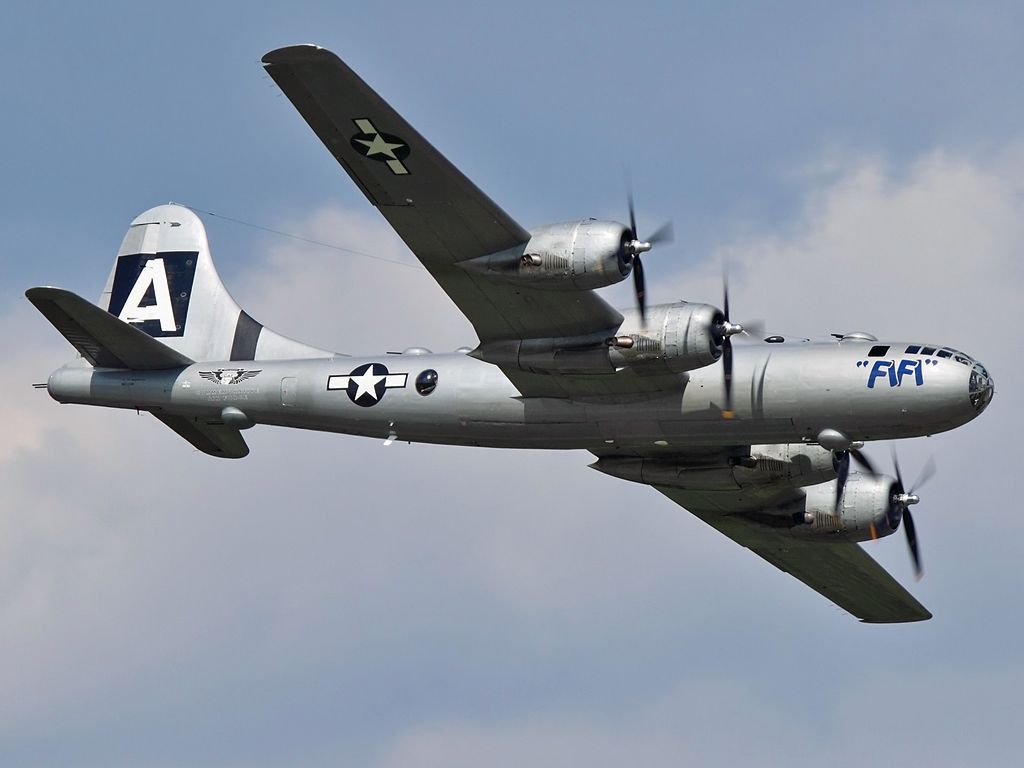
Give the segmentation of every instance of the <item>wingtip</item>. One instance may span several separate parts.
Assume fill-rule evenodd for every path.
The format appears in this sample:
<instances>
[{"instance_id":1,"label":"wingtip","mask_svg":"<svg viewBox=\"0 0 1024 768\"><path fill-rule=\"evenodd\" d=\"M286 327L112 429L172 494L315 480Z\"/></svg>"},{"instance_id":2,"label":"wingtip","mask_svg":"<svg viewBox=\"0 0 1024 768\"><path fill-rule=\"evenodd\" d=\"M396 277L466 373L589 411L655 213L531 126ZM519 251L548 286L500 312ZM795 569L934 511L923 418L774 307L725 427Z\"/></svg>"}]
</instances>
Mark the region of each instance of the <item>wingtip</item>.
<instances>
[{"instance_id":1,"label":"wingtip","mask_svg":"<svg viewBox=\"0 0 1024 768\"><path fill-rule=\"evenodd\" d=\"M52 286L36 286L26 290L25 295L28 300L32 302L42 299L49 299L57 296L74 295L68 290Z\"/></svg>"},{"instance_id":2,"label":"wingtip","mask_svg":"<svg viewBox=\"0 0 1024 768\"><path fill-rule=\"evenodd\" d=\"M278 64L290 61L315 59L326 55L335 56L329 50L313 43L305 43L282 47L268 52L262 57L262 63L266 65Z\"/></svg>"},{"instance_id":3,"label":"wingtip","mask_svg":"<svg viewBox=\"0 0 1024 768\"><path fill-rule=\"evenodd\" d=\"M864 618L859 619L860 623L869 624L893 624L916 623L930 620L933 618L933 614L925 608L921 607L920 611L905 614L895 617L889 617L876 619Z\"/></svg>"}]
</instances>

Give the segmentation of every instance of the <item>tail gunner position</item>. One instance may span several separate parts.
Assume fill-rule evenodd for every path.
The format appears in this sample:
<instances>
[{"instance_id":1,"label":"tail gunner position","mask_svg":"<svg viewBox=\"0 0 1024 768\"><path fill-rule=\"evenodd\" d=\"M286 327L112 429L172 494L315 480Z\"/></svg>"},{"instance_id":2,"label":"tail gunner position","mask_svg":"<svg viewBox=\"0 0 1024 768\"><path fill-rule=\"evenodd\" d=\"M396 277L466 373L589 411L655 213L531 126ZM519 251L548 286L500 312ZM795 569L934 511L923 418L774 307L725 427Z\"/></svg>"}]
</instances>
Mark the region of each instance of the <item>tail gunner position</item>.
<instances>
[{"instance_id":1,"label":"tail gunner position","mask_svg":"<svg viewBox=\"0 0 1024 768\"><path fill-rule=\"evenodd\" d=\"M861 451L864 441L932 435L975 419L993 397L993 381L981 363L954 348L852 334L822 344L776 337L732 343L744 329L730 320L727 293L722 307L685 302L645 307L642 255L668 232L640 240L630 203L630 225L588 219L525 230L468 180L334 54L313 45L274 50L263 58L267 70L336 159L474 326L480 343L469 353L431 354L424 350L357 358L309 346L267 330L235 304L216 274L203 225L194 213L175 204L151 208L131 222L97 306L64 289L32 288L26 296L79 351L80 358L50 375L47 390L57 401L148 411L198 449L215 457L242 458L249 452L241 432L259 423L406 441L513 448L586 449L596 456L594 469L651 487L866 622L927 620L931 614L857 545L904 528L918 573L920 556L910 507L920 500L896 466L892 477L882 474ZM633 276L639 306L621 313L609 307L594 291Z\"/></svg>"}]
</instances>

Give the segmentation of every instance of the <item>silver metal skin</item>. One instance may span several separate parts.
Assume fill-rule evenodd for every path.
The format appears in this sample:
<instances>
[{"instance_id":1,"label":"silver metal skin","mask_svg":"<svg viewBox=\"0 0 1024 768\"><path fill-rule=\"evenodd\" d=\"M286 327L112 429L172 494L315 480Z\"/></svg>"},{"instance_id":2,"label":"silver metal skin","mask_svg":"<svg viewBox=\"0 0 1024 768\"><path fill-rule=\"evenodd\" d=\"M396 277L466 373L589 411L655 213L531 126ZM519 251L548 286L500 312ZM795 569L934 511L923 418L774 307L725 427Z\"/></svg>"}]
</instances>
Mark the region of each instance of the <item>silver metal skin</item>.
<instances>
[{"instance_id":1,"label":"silver metal skin","mask_svg":"<svg viewBox=\"0 0 1024 768\"><path fill-rule=\"evenodd\" d=\"M862 363L871 347L866 343L849 341L837 343L736 344L734 380L735 419L725 422L717 415L724 397L720 363L678 375L679 391L637 396L624 403L619 396L581 400L523 397L498 367L463 354L384 355L373 357L258 362L259 374L236 385L222 385L201 377L199 371L238 368L239 361L202 362L177 371L126 371L77 366L58 369L48 380L48 393L60 402L146 410L158 409L175 414L213 418L230 405L257 423L386 438L393 429L401 441L517 448L588 449L635 448L644 453L672 453L686 448L759 443L814 443L825 428L837 430L852 440L884 440L936 434L963 425L983 412L971 402L969 386L974 367L943 359L928 367L923 385L866 387L870 373ZM407 374L408 385L386 389L379 402L370 407L357 405L341 390L327 390L330 376L345 376L367 364L384 365L390 374ZM429 396L420 396L411 384L419 372L437 370L438 386ZM282 405L282 383L291 380L290 404ZM892 349L904 349L907 343L893 343Z\"/></svg>"},{"instance_id":2,"label":"silver metal skin","mask_svg":"<svg viewBox=\"0 0 1024 768\"><path fill-rule=\"evenodd\" d=\"M460 262L460 268L496 279L559 291L573 288L585 290L603 287L617 283L629 276L633 265L625 256L636 254L635 248L650 249L651 245L628 240L628 229L617 223L588 219L580 221L551 224L530 230L530 239L524 246Z\"/></svg>"},{"instance_id":3,"label":"silver metal skin","mask_svg":"<svg viewBox=\"0 0 1024 768\"><path fill-rule=\"evenodd\" d=\"M636 309L622 310L623 322L616 334L616 338L630 338L633 344L615 344L608 359L612 368L626 367L649 374L660 372L675 374L705 367L717 361L722 356L722 346L713 329L722 321L722 312L712 305L689 302L679 302L671 304L655 305L647 308L644 319Z\"/></svg>"}]
</instances>

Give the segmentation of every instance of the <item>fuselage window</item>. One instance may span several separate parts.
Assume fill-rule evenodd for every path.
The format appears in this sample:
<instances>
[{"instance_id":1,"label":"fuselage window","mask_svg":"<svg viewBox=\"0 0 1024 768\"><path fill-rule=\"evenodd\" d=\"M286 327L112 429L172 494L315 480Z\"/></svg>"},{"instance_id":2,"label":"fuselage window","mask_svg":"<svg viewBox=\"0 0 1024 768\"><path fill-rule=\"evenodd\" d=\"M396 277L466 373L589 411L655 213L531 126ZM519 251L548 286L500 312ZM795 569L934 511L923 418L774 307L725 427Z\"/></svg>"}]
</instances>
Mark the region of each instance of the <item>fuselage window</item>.
<instances>
[{"instance_id":1,"label":"fuselage window","mask_svg":"<svg viewBox=\"0 0 1024 768\"><path fill-rule=\"evenodd\" d=\"M936 352L936 348L932 347L923 347L921 350L921 354L926 355L932 355Z\"/></svg>"},{"instance_id":2,"label":"fuselage window","mask_svg":"<svg viewBox=\"0 0 1024 768\"><path fill-rule=\"evenodd\" d=\"M868 354L869 357L884 357L888 352L890 347L886 345L876 345L871 348Z\"/></svg>"},{"instance_id":3,"label":"fuselage window","mask_svg":"<svg viewBox=\"0 0 1024 768\"><path fill-rule=\"evenodd\" d=\"M937 352L937 356L941 358L948 358L952 357L952 352L946 349L942 349Z\"/></svg>"},{"instance_id":4,"label":"fuselage window","mask_svg":"<svg viewBox=\"0 0 1024 768\"><path fill-rule=\"evenodd\" d=\"M921 348L920 345L911 345L906 348L905 353L908 354L918 354Z\"/></svg>"}]
</instances>

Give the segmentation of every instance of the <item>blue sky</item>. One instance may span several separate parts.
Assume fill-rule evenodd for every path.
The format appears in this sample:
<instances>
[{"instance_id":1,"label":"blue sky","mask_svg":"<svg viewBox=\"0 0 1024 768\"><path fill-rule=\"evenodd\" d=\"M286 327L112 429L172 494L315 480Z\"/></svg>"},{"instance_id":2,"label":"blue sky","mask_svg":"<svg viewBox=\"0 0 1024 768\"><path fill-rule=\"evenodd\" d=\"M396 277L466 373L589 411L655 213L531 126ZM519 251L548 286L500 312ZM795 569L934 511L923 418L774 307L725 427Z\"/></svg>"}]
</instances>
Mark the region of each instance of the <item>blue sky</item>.
<instances>
[{"instance_id":1,"label":"blue sky","mask_svg":"<svg viewBox=\"0 0 1024 768\"><path fill-rule=\"evenodd\" d=\"M1019 645L1021 533L1012 464L1022 420L1010 400L1022 373L1008 332L1020 325L1024 228L1023 12L1014 3L686 4L349 4L97 3L87 6L10 2L0 37L5 76L0 199L0 314L6 400L0 407L0 752L4 765L356 765L365 767L673 764L846 765L925 758L932 765L1015 765L1024 667ZM97 297L128 221L145 208L169 200L395 259L412 259L258 66L263 52L294 42L315 42L333 49L524 226L578 217L624 217L623 166L631 168L642 229L673 219L677 240L645 260L653 300L719 300L721 265L732 268L735 312L808 337L846 329L953 345L981 358L993 371L998 392L991 410L961 430L899 447L909 476L932 454L940 465L917 514L927 576L915 585L901 536L869 550L937 615L919 627L864 627L652 492L587 471L588 455L410 446L261 427L248 434L253 455L238 463L202 457L149 417L58 405L27 386L70 358L70 348L22 298L25 287L51 283ZM233 295L261 322L305 341L350 352L473 344L471 329L426 275L207 218L214 258ZM615 288L609 299L628 306L629 290Z\"/></svg>"}]
</instances>

